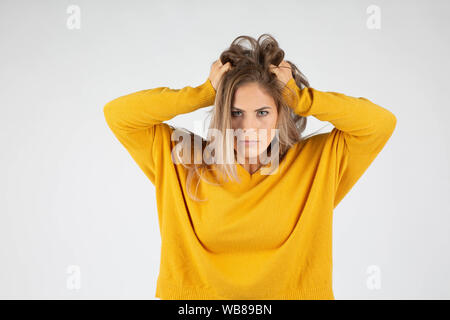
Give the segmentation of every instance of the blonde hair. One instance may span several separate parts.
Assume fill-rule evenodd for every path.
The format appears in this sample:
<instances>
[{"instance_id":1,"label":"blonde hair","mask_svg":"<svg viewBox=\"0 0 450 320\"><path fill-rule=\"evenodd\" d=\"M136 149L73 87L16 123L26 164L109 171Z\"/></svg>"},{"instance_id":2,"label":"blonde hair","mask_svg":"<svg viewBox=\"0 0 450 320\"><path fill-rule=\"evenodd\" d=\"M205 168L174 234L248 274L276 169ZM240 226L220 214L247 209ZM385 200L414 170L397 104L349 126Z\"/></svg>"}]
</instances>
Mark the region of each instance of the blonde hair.
<instances>
[{"instance_id":1,"label":"blonde hair","mask_svg":"<svg viewBox=\"0 0 450 320\"><path fill-rule=\"evenodd\" d=\"M178 146L182 148L191 148L190 157L184 154L182 159L179 152L173 152L176 161L184 166L187 170L186 189L189 196L196 201L207 201L196 197L198 185L202 181L220 186L219 180L227 182L231 180L240 182L235 164L236 158L233 141L227 133L231 126L231 109L234 96L238 88L249 83L256 83L264 92L273 97L277 108L278 114L276 126L278 130L276 134L278 161L281 161L288 150L296 143L309 137L315 133L301 137L307 123L307 118L294 113L293 109L289 106L290 102L285 100L282 89L286 86L278 80L275 74L268 69L271 64L277 66L284 60L284 52L279 46L277 41L269 34L262 34L257 40L249 36L238 36L231 44L229 48L222 52L220 59L223 65L229 61L233 67L224 74L218 86L214 106L210 112L211 120L209 125L208 136L206 140L184 128L179 128L175 130L182 130L183 140ZM290 64L293 78L300 89L310 86L306 78L292 62L285 60ZM222 161L216 162L206 150L210 148L215 142L215 149L219 145L220 154L213 157ZM222 178L211 181L205 177L205 171L214 170ZM224 133L219 141L212 141L211 133L215 130ZM196 184L194 193L189 189L196 178ZM272 154L271 143L267 150ZM249 47L243 46L247 40Z\"/></svg>"}]
</instances>

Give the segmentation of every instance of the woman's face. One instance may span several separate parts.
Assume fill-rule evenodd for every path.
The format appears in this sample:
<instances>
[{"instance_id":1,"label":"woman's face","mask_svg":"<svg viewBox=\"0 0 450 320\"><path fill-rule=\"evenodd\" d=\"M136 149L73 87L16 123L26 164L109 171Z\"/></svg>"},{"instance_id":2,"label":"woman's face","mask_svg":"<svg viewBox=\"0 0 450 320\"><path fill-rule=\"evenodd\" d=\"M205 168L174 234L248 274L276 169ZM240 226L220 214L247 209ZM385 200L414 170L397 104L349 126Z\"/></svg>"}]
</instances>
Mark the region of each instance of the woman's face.
<instances>
[{"instance_id":1,"label":"woman's face","mask_svg":"<svg viewBox=\"0 0 450 320\"><path fill-rule=\"evenodd\" d=\"M275 135L276 131L270 129L275 129L277 121L278 114L274 99L269 95L262 91L257 83L247 83L236 90L234 98L234 102L231 108L231 116L232 128L235 134L234 141L234 147L239 158L247 160L252 159L256 159L262 152L266 150ZM246 143L245 140L250 141Z\"/></svg>"}]
</instances>

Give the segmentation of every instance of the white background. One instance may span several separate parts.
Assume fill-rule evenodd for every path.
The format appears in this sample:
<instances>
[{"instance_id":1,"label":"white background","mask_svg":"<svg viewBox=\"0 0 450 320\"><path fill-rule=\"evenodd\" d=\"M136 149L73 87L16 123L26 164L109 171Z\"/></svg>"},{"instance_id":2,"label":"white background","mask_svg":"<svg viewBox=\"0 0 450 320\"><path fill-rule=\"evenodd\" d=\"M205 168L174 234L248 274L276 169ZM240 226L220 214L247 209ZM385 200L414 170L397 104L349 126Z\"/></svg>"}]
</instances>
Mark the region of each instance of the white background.
<instances>
[{"instance_id":1,"label":"white background","mask_svg":"<svg viewBox=\"0 0 450 320\"><path fill-rule=\"evenodd\" d=\"M200 85L208 78L210 65L236 36L271 33L286 53L285 58L295 63L307 77L313 88L367 98L396 114L397 126L389 142L362 177L335 210L333 234L333 285L336 299L450 299L449 125L449 1L105 1L1 1L0 5L0 95L1 107L0 144L0 297L4 299L26 298L89 299L154 299L160 259L160 238L153 186L108 128L103 115L103 107L109 101L127 93L162 86L177 88ZM173 118L169 123L194 130L194 124L205 119L207 108ZM71 29L66 25L72 14L66 11L71 4L80 8L80 29ZM371 29L372 4L380 11L380 29ZM310 116L307 133L325 124ZM80 288L70 288L75 276ZM380 288L368 285L376 277Z\"/></svg>"}]
</instances>

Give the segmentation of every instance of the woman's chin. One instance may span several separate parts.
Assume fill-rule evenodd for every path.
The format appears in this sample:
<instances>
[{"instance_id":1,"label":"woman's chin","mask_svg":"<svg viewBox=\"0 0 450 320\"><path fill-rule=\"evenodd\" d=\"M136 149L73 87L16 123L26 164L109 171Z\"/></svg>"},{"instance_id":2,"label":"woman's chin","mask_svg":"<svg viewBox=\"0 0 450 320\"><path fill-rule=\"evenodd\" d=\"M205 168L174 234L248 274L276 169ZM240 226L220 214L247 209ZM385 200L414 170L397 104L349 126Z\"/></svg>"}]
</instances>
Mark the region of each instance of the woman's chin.
<instances>
[{"instance_id":1,"label":"woman's chin","mask_svg":"<svg viewBox=\"0 0 450 320\"><path fill-rule=\"evenodd\" d=\"M261 153L258 152L257 148L253 149L249 148L251 149L247 149L243 152L236 152L236 157L237 155L238 159L245 159L245 163L252 163L249 161L253 159L253 160L258 158Z\"/></svg>"}]
</instances>

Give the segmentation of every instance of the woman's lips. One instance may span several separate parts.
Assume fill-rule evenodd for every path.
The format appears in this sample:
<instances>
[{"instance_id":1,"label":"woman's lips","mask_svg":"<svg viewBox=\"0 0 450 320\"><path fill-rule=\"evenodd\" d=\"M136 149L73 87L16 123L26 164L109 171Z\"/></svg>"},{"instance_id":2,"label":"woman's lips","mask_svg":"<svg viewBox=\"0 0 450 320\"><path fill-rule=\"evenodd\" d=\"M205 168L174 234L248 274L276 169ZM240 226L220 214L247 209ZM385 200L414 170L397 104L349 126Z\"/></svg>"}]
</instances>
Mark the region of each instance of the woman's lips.
<instances>
[{"instance_id":1,"label":"woman's lips","mask_svg":"<svg viewBox=\"0 0 450 320\"><path fill-rule=\"evenodd\" d=\"M258 141L256 140L241 140L240 143L244 143L246 145L252 145L258 143Z\"/></svg>"}]
</instances>

